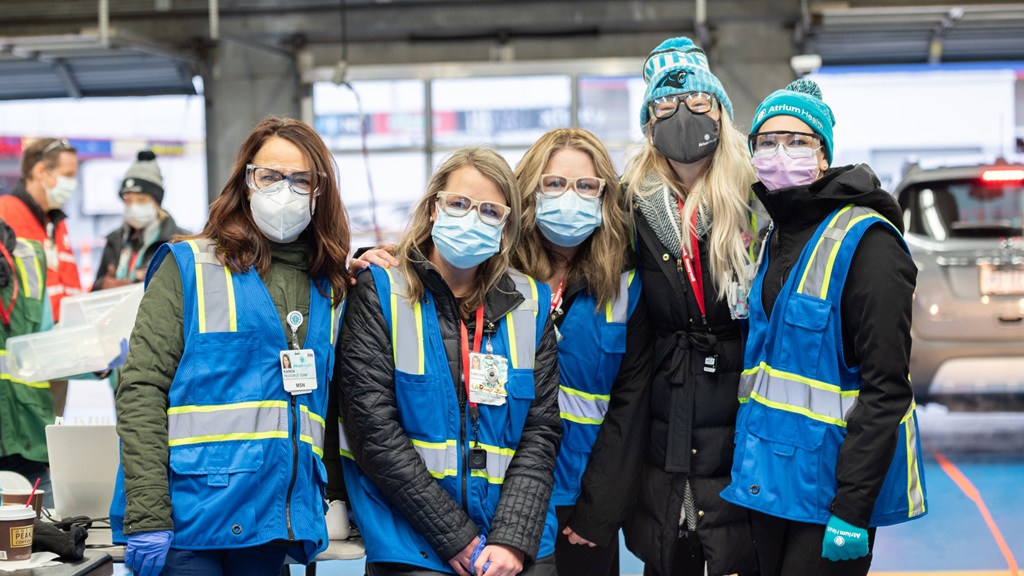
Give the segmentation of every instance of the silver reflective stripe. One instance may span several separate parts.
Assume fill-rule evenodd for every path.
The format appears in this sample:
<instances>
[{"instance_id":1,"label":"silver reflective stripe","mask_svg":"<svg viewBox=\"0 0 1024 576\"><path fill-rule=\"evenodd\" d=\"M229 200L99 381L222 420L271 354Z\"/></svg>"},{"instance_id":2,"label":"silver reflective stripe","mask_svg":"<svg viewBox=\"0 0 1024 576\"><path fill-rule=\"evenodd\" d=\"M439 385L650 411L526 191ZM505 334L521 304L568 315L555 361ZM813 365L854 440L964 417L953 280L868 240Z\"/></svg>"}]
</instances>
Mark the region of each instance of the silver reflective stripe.
<instances>
[{"instance_id":1,"label":"silver reflective stripe","mask_svg":"<svg viewBox=\"0 0 1024 576\"><path fill-rule=\"evenodd\" d=\"M760 372L760 368L756 366L756 368L744 371L741 375L739 385L738 396L741 403L749 399L751 393L754 387L757 377Z\"/></svg>"},{"instance_id":2,"label":"silver reflective stripe","mask_svg":"<svg viewBox=\"0 0 1024 576\"><path fill-rule=\"evenodd\" d=\"M21 277L25 292L24 297L37 299L42 297L42 288L43 280L41 276L42 267L40 266L38 256L31 244L26 241L18 239L16 242L15 249L12 255L15 260L15 264Z\"/></svg>"},{"instance_id":3,"label":"silver reflective stripe","mask_svg":"<svg viewBox=\"0 0 1024 576\"><path fill-rule=\"evenodd\" d=\"M582 424L600 425L603 421L608 409L608 404L610 400L610 395L601 395L584 392L564 386L560 386L559 397L559 405L562 419Z\"/></svg>"},{"instance_id":4,"label":"silver reflective stripe","mask_svg":"<svg viewBox=\"0 0 1024 576\"><path fill-rule=\"evenodd\" d=\"M432 476L439 479L448 476L458 476L458 461L459 457L456 440L450 439L445 442L429 442L411 439L411 443Z\"/></svg>"},{"instance_id":5,"label":"silver reflective stripe","mask_svg":"<svg viewBox=\"0 0 1024 576\"><path fill-rule=\"evenodd\" d=\"M354 456L351 450L351 447L347 439L343 424L343 420L339 416L338 420L339 442L339 449L341 456L354 460Z\"/></svg>"},{"instance_id":6,"label":"silver reflective stripe","mask_svg":"<svg viewBox=\"0 0 1024 576\"><path fill-rule=\"evenodd\" d=\"M534 367L537 333L536 322L539 309L537 285L533 279L517 271L509 269L509 274L515 284L515 288L524 296L525 300L506 316L509 336L510 355L513 369L530 369Z\"/></svg>"},{"instance_id":7,"label":"silver reflective stripe","mask_svg":"<svg viewBox=\"0 0 1024 576\"><path fill-rule=\"evenodd\" d=\"M908 489L909 517L915 517L925 513L924 495L921 485L920 468L921 464L917 450L917 422L914 416L916 404L912 402L907 414L904 418L904 425L906 429L906 442L908 474Z\"/></svg>"},{"instance_id":8,"label":"silver reflective stripe","mask_svg":"<svg viewBox=\"0 0 1024 576\"><path fill-rule=\"evenodd\" d=\"M410 305L407 296L407 289L404 277L398 269L384 269L390 280L390 295L392 342L396 370L411 374L423 374L425 369L424 362L424 346L422 312L421 302L417 301L414 305Z\"/></svg>"},{"instance_id":9,"label":"silver reflective stripe","mask_svg":"<svg viewBox=\"0 0 1024 576\"><path fill-rule=\"evenodd\" d=\"M301 415L300 428L300 440L312 444L313 451L322 457L324 441L325 423L321 417L314 412L310 412L306 406L301 406L300 415Z\"/></svg>"},{"instance_id":10,"label":"silver reflective stripe","mask_svg":"<svg viewBox=\"0 0 1024 576\"><path fill-rule=\"evenodd\" d=\"M255 401L232 404L205 406L177 406L168 409L168 438L170 446L212 442L239 440L257 440L271 438L288 438L288 403L284 401Z\"/></svg>"},{"instance_id":11,"label":"silver reflective stripe","mask_svg":"<svg viewBox=\"0 0 1024 576\"><path fill-rule=\"evenodd\" d=\"M620 280L620 284L618 297L613 301L609 302L606 307L606 321L610 323L626 323L628 319L628 308L629 300L628 289L633 280L635 275L635 271L629 271L621 275Z\"/></svg>"},{"instance_id":12,"label":"silver reflective stripe","mask_svg":"<svg viewBox=\"0 0 1024 576\"><path fill-rule=\"evenodd\" d=\"M216 245L209 239L187 240L192 249L196 265L196 282L198 305L199 332L232 332L236 330L234 291L230 270L219 262L216 257Z\"/></svg>"},{"instance_id":13,"label":"silver reflective stripe","mask_svg":"<svg viewBox=\"0 0 1024 576\"><path fill-rule=\"evenodd\" d=\"M859 390L843 391L837 386L787 373L775 371L763 363L757 374L750 397L763 404L782 410L799 413L823 422L845 426L847 416L856 404Z\"/></svg>"},{"instance_id":14,"label":"silver reflective stripe","mask_svg":"<svg viewBox=\"0 0 1024 576\"><path fill-rule=\"evenodd\" d=\"M480 448L486 451L486 467L482 470L472 470L471 476L483 478L493 484L503 484L507 470L516 452L512 449L483 444L473 444L472 448Z\"/></svg>"},{"instance_id":15,"label":"silver reflective stripe","mask_svg":"<svg viewBox=\"0 0 1024 576\"><path fill-rule=\"evenodd\" d=\"M839 211L831 220L819 239L803 273L797 292L820 299L826 299L832 270L836 254L849 229L862 220L869 218L876 218L888 222L875 211L861 206L848 205Z\"/></svg>"},{"instance_id":16,"label":"silver reflective stripe","mask_svg":"<svg viewBox=\"0 0 1024 576\"><path fill-rule=\"evenodd\" d=\"M9 375L7 363L6 351L5 349L1 355L0 353L0 374L5 375Z\"/></svg>"}]
</instances>

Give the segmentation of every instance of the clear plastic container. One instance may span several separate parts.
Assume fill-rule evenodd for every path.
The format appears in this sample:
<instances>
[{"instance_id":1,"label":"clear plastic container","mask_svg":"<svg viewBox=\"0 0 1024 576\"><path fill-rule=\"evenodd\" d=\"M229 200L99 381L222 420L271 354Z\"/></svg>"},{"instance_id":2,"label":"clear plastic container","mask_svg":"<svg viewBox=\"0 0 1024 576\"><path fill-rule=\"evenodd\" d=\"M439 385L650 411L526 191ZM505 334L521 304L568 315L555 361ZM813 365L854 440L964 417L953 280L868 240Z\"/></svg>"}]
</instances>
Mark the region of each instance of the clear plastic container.
<instances>
[{"instance_id":1,"label":"clear plastic container","mask_svg":"<svg viewBox=\"0 0 1024 576\"><path fill-rule=\"evenodd\" d=\"M6 343L8 368L14 377L27 381L43 381L105 370L121 352L121 340L130 336L143 292L142 284L65 298L61 303L61 322L50 331L9 338Z\"/></svg>"}]
</instances>

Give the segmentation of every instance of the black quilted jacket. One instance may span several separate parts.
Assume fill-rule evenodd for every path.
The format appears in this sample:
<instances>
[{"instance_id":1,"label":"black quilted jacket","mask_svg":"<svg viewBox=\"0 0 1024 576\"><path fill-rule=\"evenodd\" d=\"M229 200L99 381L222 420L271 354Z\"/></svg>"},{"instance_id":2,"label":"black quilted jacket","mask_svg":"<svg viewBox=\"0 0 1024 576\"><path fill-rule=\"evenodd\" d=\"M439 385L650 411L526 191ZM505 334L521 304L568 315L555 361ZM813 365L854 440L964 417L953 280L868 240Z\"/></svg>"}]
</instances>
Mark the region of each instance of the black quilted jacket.
<instances>
[{"instance_id":1,"label":"black quilted jacket","mask_svg":"<svg viewBox=\"0 0 1024 576\"><path fill-rule=\"evenodd\" d=\"M344 421L346 435L357 463L394 506L446 562L465 549L480 531L461 506L426 471L398 421L394 381L393 351L387 323L383 315L372 274L363 272L350 293L339 343L333 384ZM507 472L487 543L510 546L524 553L528 562L536 559L553 484L553 474L561 433L558 396L557 344L549 321L536 354L535 369L536 398L529 413L519 446ZM465 410L465 390L460 384L461 364L458 303L440 275L431 265L413 263L414 269L435 298L441 332L461 410ZM486 295L485 322L495 323L524 299L507 275ZM470 334L474 330L475 318L465 319Z\"/></svg>"}]
</instances>

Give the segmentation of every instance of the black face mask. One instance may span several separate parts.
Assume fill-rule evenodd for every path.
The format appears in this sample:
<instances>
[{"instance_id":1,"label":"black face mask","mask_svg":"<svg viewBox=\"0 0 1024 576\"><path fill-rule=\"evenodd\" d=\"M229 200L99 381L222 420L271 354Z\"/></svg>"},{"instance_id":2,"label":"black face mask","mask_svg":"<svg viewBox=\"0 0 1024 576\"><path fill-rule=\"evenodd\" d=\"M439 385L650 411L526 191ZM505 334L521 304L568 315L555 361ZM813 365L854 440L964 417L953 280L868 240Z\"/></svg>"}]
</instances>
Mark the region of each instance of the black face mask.
<instances>
[{"instance_id":1,"label":"black face mask","mask_svg":"<svg viewBox=\"0 0 1024 576\"><path fill-rule=\"evenodd\" d=\"M667 157L683 164L692 164L710 155L716 150L719 143L719 123L706 114L694 114L680 105L680 109L672 116L666 119L656 121L652 126L653 144L656 149Z\"/></svg>"}]
</instances>

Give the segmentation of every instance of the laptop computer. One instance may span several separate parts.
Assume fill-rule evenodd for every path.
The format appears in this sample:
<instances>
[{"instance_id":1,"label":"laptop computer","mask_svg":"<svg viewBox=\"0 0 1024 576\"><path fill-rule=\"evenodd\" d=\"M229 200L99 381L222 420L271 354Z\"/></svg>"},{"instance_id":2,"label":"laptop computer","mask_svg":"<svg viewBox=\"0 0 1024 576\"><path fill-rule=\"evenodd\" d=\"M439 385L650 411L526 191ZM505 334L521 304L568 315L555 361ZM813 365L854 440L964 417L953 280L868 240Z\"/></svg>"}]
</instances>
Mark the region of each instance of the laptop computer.
<instances>
[{"instance_id":1,"label":"laptop computer","mask_svg":"<svg viewBox=\"0 0 1024 576\"><path fill-rule=\"evenodd\" d=\"M51 425L46 427L46 432L52 488L56 513L63 519L79 516L91 518L104 518L109 516L109 508L113 495L116 475L119 463L119 440L114 425Z\"/></svg>"}]
</instances>

